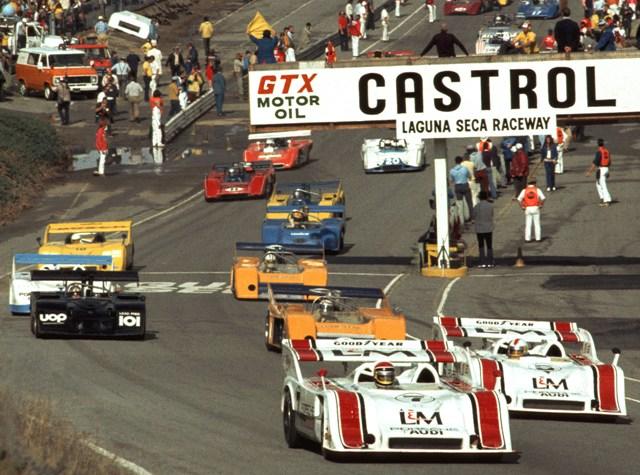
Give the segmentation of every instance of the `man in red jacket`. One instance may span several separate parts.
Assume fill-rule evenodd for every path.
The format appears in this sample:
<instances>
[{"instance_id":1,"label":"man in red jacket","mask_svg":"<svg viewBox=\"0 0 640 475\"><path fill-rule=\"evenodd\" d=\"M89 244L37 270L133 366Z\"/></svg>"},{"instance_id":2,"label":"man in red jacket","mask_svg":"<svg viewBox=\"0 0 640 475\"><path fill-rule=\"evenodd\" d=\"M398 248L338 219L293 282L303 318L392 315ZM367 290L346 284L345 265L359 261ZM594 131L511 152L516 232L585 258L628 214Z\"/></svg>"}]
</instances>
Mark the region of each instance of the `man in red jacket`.
<instances>
[{"instance_id":1,"label":"man in red jacket","mask_svg":"<svg viewBox=\"0 0 640 475\"><path fill-rule=\"evenodd\" d=\"M104 169L108 150L107 133L106 131L107 127L107 123L105 119L101 119L96 134L96 148L99 154L98 169L94 171L94 175L99 176L104 176Z\"/></svg>"},{"instance_id":2,"label":"man in red jacket","mask_svg":"<svg viewBox=\"0 0 640 475\"><path fill-rule=\"evenodd\" d=\"M513 180L515 193L513 200L517 200L521 192L525 188L527 177L529 174L529 162L527 154L524 150L521 143L516 143L511 149L514 153L510 169L510 173Z\"/></svg>"}]
</instances>

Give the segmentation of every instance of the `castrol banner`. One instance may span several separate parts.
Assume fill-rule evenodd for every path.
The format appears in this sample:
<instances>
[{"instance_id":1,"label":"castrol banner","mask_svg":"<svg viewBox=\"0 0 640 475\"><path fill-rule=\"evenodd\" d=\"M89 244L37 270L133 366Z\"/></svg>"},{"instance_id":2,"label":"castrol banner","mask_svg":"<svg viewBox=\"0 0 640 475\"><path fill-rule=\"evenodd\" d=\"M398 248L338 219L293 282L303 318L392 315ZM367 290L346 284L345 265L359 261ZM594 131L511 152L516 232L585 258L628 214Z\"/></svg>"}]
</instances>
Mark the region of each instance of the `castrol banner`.
<instances>
[{"instance_id":1,"label":"castrol banner","mask_svg":"<svg viewBox=\"0 0 640 475\"><path fill-rule=\"evenodd\" d=\"M251 126L287 125L292 127L325 124L396 122L396 136L407 138L441 138L479 136L506 136L551 133L556 129L556 115L583 115L640 112L640 89L631 87L637 75L637 58L597 59L590 55L585 59L480 63L432 64L369 67L269 70L250 71L249 76Z\"/></svg>"}]
</instances>

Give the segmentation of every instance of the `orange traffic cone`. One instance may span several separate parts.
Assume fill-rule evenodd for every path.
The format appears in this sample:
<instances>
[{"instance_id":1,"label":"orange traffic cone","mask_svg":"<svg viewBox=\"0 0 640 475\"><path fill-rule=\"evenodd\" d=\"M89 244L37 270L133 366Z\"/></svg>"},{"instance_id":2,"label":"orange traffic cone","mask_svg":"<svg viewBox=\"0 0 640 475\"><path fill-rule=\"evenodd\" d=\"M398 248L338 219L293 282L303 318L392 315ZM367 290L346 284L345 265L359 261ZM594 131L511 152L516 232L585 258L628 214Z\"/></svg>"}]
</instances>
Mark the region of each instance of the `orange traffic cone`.
<instances>
[{"instance_id":1,"label":"orange traffic cone","mask_svg":"<svg viewBox=\"0 0 640 475\"><path fill-rule=\"evenodd\" d=\"M517 252L516 263L515 261L514 267L519 268L525 267L525 264L522 253L522 248L520 247L518 247Z\"/></svg>"}]
</instances>

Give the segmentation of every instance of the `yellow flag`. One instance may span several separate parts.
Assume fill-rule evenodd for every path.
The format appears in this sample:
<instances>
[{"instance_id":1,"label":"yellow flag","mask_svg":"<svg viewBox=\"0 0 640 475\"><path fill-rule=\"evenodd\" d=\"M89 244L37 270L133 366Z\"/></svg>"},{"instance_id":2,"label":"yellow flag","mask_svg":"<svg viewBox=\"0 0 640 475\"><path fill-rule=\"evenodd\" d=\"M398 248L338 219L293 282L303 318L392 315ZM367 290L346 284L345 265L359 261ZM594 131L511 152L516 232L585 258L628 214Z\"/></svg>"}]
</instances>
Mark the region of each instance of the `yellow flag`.
<instances>
[{"instance_id":1,"label":"yellow flag","mask_svg":"<svg viewBox=\"0 0 640 475\"><path fill-rule=\"evenodd\" d=\"M265 19L262 14L258 11L253 18L249 23L246 30L247 34L251 35L259 39L263 37L264 30L270 30L273 36L276 34L275 30Z\"/></svg>"}]
</instances>

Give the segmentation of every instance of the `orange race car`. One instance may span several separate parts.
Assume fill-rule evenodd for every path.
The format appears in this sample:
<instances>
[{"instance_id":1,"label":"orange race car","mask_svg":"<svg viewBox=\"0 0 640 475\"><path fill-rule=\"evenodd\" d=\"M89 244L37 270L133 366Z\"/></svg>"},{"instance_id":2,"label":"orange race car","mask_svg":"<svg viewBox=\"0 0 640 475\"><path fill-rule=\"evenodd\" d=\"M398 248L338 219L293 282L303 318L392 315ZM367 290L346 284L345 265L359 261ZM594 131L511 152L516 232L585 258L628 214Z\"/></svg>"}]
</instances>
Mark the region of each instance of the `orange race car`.
<instances>
[{"instance_id":1,"label":"orange race car","mask_svg":"<svg viewBox=\"0 0 640 475\"><path fill-rule=\"evenodd\" d=\"M235 256L231 272L231 288L234 296L238 299L256 299L267 298L267 284L271 283L290 284L300 284L315 287L323 287L327 285L328 279L327 263L324 259L324 249L320 247L303 245L272 245L260 243L237 242L235 251L253 251L261 252L263 256Z\"/></svg>"},{"instance_id":2,"label":"orange race car","mask_svg":"<svg viewBox=\"0 0 640 475\"><path fill-rule=\"evenodd\" d=\"M404 340L406 333L405 317L392 309L383 291L375 288L336 287L315 288L299 285L268 284L269 306L265 324L265 344L269 351L280 351L282 339L299 340L325 338L334 339L342 337L384 340ZM281 304L275 298L300 299L309 299L304 303Z\"/></svg>"}]
</instances>

